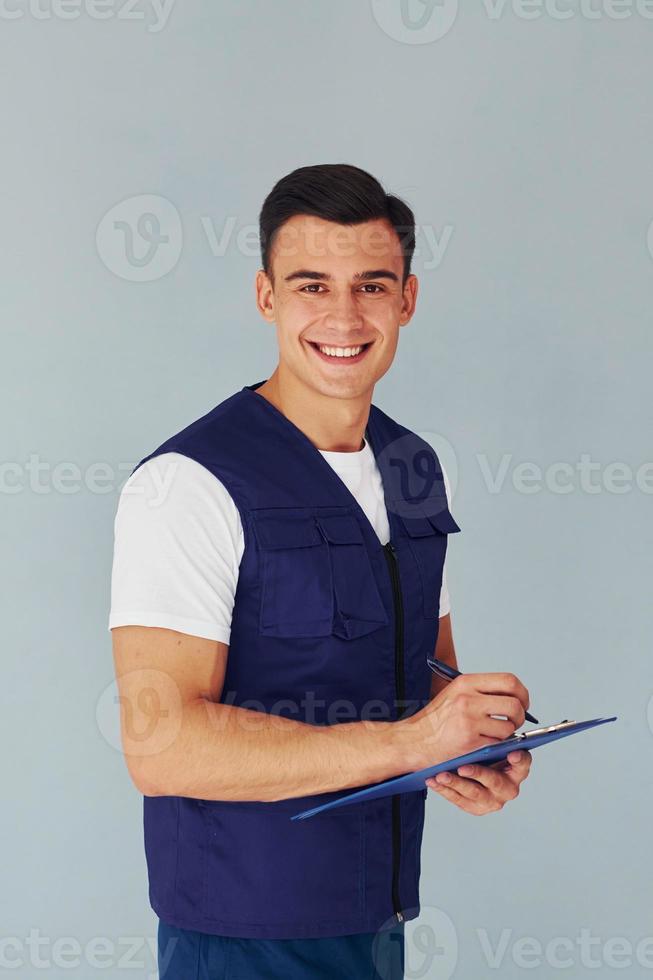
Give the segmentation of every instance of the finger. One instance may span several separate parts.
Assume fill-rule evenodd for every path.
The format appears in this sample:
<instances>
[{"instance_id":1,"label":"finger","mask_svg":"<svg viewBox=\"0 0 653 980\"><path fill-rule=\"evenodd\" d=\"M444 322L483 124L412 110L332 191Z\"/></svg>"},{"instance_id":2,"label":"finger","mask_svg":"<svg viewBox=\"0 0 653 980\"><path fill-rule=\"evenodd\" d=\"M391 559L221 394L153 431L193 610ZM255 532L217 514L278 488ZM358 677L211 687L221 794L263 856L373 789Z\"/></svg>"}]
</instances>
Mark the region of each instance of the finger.
<instances>
[{"instance_id":1,"label":"finger","mask_svg":"<svg viewBox=\"0 0 653 980\"><path fill-rule=\"evenodd\" d=\"M492 768L513 768L521 763L525 763L530 766L532 758L530 751L522 749L513 749L505 757L494 763L488 765Z\"/></svg>"},{"instance_id":2,"label":"finger","mask_svg":"<svg viewBox=\"0 0 653 980\"><path fill-rule=\"evenodd\" d=\"M482 693L516 697L527 711L530 705L530 697L527 689L515 674L511 673L494 672L490 673L469 673L462 675L477 690Z\"/></svg>"},{"instance_id":3,"label":"finger","mask_svg":"<svg viewBox=\"0 0 653 980\"><path fill-rule=\"evenodd\" d=\"M487 767L494 769L502 774L514 785L518 787L527 777L530 770L532 758L529 752L522 750L510 753L508 757L500 762ZM510 763L508 759L512 760Z\"/></svg>"},{"instance_id":4,"label":"finger","mask_svg":"<svg viewBox=\"0 0 653 980\"><path fill-rule=\"evenodd\" d=\"M519 784L528 776L531 767L532 757L530 753L525 750L514 750L505 758L495 763L491 763L486 767L497 770L504 773L515 782Z\"/></svg>"},{"instance_id":5,"label":"finger","mask_svg":"<svg viewBox=\"0 0 653 980\"><path fill-rule=\"evenodd\" d=\"M519 792L518 785L504 773L500 772L496 769L491 769L487 766L472 765L460 766L450 785L460 793L471 798L479 801L483 799L493 799L504 803L508 800L513 800ZM457 782L462 779L462 783Z\"/></svg>"},{"instance_id":6,"label":"finger","mask_svg":"<svg viewBox=\"0 0 653 980\"><path fill-rule=\"evenodd\" d=\"M491 806L483 806L464 796L455 790L444 785L440 785L432 779L428 779L426 784L436 792L463 810L473 815L480 815L502 808L494 800Z\"/></svg>"},{"instance_id":7,"label":"finger","mask_svg":"<svg viewBox=\"0 0 653 980\"><path fill-rule=\"evenodd\" d=\"M520 728L525 723L525 711L523 705L517 697L513 697L496 695L487 695L481 700L482 710L490 715L495 715L506 716L513 724L514 729Z\"/></svg>"},{"instance_id":8,"label":"finger","mask_svg":"<svg viewBox=\"0 0 653 980\"><path fill-rule=\"evenodd\" d=\"M508 774L497 769L492 769L488 766L466 765L458 768L458 777L477 783L485 788L490 795L504 803L508 800L513 800L519 792L519 780L511 779ZM464 792L456 785L459 792Z\"/></svg>"},{"instance_id":9,"label":"finger","mask_svg":"<svg viewBox=\"0 0 653 980\"><path fill-rule=\"evenodd\" d=\"M532 762L532 756L530 752L525 750L520 750L509 753L506 760L508 764L504 770L508 778L518 784L522 782L528 776Z\"/></svg>"},{"instance_id":10,"label":"finger","mask_svg":"<svg viewBox=\"0 0 653 980\"><path fill-rule=\"evenodd\" d=\"M497 762L489 764L487 768L492 768L504 772L509 772L512 768L511 763L510 765L505 758Z\"/></svg>"},{"instance_id":11,"label":"finger","mask_svg":"<svg viewBox=\"0 0 653 980\"><path fill-rule=\"evenodd\" d=\"M491 803L496 795L488 784L484 784L473 778L465 778L455 773L441 773L436 776L436 784L443 786L456 792L461 796L477 805L487 805ZM494 771L492 775L496 780L496 785L501 785L502 775ZM474 766L473 770L483 768Z\"/></svg>"},{"instance_id":12,"label":"finger","mask_svg":"<svg viewBox=\"0 0 653 980\"><path fill-rule=\"evenodd\" d=\"M498 741L502 741L512 736L515 730L514 724L510 719L506 720L499 718L492 718L489 714L481 716L476 724L478 724L479 734L485 736L494 738Z\"/></svg>"}]
</instances>

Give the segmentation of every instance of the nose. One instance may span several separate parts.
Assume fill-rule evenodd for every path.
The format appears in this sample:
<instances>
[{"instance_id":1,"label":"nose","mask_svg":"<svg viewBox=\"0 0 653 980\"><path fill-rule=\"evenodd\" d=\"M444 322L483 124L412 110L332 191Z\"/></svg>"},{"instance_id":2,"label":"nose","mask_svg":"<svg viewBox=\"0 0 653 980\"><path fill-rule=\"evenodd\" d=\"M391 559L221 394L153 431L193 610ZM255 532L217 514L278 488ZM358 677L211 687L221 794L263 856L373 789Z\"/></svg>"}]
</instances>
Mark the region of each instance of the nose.
<instances>
[{"instance_id":1,"label":"nose","mask_svg":"<svg viewBox=\"0 0 653 980\"><path fill-rule=\"evenodd\" d=\"M346 333L352 330L360 329L363 325L363 318L355 297L347 289L339 293L332 292L326 313L325 324L328 328Z\"/></svg>"}]
</instances>

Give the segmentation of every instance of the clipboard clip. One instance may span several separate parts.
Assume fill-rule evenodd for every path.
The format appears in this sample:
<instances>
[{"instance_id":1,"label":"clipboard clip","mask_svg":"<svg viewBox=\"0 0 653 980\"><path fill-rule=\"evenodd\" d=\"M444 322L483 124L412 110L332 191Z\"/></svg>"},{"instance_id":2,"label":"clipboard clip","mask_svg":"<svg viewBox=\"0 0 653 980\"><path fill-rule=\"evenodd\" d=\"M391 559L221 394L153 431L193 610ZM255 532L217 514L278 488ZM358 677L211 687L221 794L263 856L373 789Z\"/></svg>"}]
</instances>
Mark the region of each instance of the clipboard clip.
<instances>
[{"instance_id":1,"label":"clipboard clip","mask_svg":"<svg viewBox=\"0 0 653 980\"><path fill-rule=\"evenodd\" d=\"M531 729L527 731L516 734L512 737L516 740L521 740L534 735L539 735L563 730L578 723L574 721L566 719L559 723L549 726L536 729Z\"/></svg>"}]
</instances>

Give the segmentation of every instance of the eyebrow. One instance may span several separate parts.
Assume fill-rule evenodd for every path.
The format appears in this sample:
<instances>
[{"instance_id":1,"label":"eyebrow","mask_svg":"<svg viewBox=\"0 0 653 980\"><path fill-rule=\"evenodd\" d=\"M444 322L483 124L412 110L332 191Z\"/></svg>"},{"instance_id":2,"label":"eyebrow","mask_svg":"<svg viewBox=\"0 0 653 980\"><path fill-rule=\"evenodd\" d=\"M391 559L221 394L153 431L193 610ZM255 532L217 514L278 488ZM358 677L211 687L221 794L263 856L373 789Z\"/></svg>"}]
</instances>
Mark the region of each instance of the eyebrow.
<instances>
[{"instance_id":1,"label":"eyebrow","mask_svg":"<svg viewBox=\"0 0 653 980\"><path fill-rule=\"evenodd\" d=\"M284 281L287 282L298 279L303 279L332 281L333 277L330 274L312 270L304 269L299 269L284 277ZM397 282L399 281L398 277L393 271L386 269L376 269L354 274L354 281L366 281L374 279L385 278Z\"/></svg>"}]
</instances>

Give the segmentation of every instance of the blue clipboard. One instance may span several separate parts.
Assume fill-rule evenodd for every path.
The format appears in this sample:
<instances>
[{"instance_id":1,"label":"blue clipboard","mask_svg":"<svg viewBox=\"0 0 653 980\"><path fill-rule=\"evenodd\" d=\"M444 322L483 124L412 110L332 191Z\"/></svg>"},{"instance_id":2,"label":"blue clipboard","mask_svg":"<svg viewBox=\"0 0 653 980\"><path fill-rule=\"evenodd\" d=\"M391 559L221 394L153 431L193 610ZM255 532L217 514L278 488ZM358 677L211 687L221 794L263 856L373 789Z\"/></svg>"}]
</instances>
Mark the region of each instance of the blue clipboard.
<instances>
[{"instance_id":1,"label":"blue clipboard","mask_svg":"<svg viewBox=\"0 0 653 980\"><path fill-rule=\"evenodd\" d=\"M455 772L459 766L471 763L488 765L505 759L510 752L521 749L529 750L543 744L616 720L617 716L580 721L564 721L559 724L515 734L502 741L479 748L468 753L433 766L403 775L348 794L324 804L293 815L290 819L295 820L305 819L327 810L365 800L369 800L396 794L424 790L426 779L434 776L441 772Z\"/></svg>"}]
</instances>

